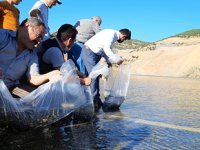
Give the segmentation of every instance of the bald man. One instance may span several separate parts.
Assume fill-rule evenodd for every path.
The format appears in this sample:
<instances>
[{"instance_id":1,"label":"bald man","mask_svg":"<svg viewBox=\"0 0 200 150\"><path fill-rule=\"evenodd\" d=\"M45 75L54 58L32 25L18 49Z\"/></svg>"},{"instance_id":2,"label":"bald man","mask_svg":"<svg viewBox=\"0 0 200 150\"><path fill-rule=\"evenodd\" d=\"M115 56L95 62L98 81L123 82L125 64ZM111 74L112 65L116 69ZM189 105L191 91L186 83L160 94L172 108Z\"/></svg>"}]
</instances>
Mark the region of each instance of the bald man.
<instances>
[{"instance_id":1,"label":"bald man","mask_svg":"<svg viewBox=\"0 0 200 150\"><path fill-rule=\"evenodd\" d=\"M76 41L69 51L68 52L68 58L73 60L73 61L80 72L85 73L85 69L81 59L80 58L81 51L83 46L84 46L84 43L90 39L93 36L101 30L100 26L102 22L102 20L100 16L95 16L90 19L82 19L76 22L75 27L77 29L78 33L76 37Z\"/></svg>"}]
</instances>

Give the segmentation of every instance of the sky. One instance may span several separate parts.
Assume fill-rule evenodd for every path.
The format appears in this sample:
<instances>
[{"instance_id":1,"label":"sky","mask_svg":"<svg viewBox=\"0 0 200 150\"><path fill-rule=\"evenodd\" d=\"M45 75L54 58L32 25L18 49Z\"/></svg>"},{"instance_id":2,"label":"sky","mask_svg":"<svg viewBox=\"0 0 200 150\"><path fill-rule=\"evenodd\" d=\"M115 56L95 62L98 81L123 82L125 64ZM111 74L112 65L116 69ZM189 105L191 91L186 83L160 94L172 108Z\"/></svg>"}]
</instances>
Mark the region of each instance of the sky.
<instances>
[{"instance_id":1,"label":"sky","mask_svg":"<svg viewBox=\"0 0 200 150\"><path fill-rule=\"evenodd\" d=\"M147 42L153 42L158 41L163 39L192 29L200 29L200 0L73 0L75 1L67 0L62 0L62 5L57 5L49 9L49 22L50 32L56 32L61 25L67 23L74 25L79 19L90 18L94 16L101 16L103 21L101 25L101 29L112 29L119 30L123 28L127 28L131 30L132 34L131 38ZM21 21L28 17L28 13L29 11L36 1L37 0L23 0L17 7L20 11L20 21Z\"/></svg>"}]
</instances>

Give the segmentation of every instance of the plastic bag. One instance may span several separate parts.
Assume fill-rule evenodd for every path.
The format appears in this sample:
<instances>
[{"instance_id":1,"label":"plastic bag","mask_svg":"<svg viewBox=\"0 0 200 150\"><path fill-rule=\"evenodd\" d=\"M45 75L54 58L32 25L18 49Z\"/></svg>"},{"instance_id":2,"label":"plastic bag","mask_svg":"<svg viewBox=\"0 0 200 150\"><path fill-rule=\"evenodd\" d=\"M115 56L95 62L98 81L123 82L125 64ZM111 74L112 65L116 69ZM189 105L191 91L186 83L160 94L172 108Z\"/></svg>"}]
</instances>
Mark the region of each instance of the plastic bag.
<instances>
[{"instance_id":1,"label":"plastic bag","mask_svg":"<svg viewBox=\"0 0 200 150\"><path fill-rule=\"evenodd\" d=\"M77 110L75 111L74 116L74 120L78 122L82 122L89 121L93 118L94 114L94 108L93 99L91 96L91 99L87 99L87 102ZM93 68L89 75L89 77L93 79L100 75L102 75L106 77L106 75L107 77L109 73L109 69L107 65L107 64L100 62L96 64ZM92 91L90 90L88 90L88 93ZM88 87L89 89L91 88L89 87Z\"/></svg>"},{"instance_id":2,"label":"plastic bag","mask_svg":"<svg viewBox=\"0 0 200 150\"><path fill-rule=\"evenodd\" d=\"M109 57L109 61L112 63L116 63L120 61L121 60L123 59L119 56L120 55L115 54Z\"/></svg>"},{"instance_id":3,"label":"plastic bag","mask_svg":"<svg viewBox=\"0 0 200 150\"><path fill-rule=\"evenodd\" d=\"M61 68L61 72L62 76L42 85L25 97L17 100L11 96L8 90L2 80L0 83L1 88L0 91L0 121L17 125L22 125L32 127L45 126L56 122L68 116L72 112L76 110L81 106L87 103L88 99L92 97L90 89L85 86L80 84L79 78L76 73L76 69L74 64L70 59L63 64Z\"/></svg>"},{"instance_id":4,"label":"plastic bag","mask_svg":"<svg viewBox=\"0 0 200 150\"><path fill-rule=\"evenodd\" d=\"M94 116L94 107L93 100L92 96L89 96L93 94L91 94L91 90L89 86L86 89L88 96L87 96L88 98L86 103L84 104L73 113L74 121L75 122L84 122L91 121Z\"/></svg>"},{"instance_id":5,"label":"plastic bag","mask_svg":"<svg viewBox=\"0 0 200 150\"><path fill-rule=\"evenodd\" d=\"M29 117L25 112L23 108L23 105L15 98L13 98L6 86L2 80L0 80L0 125L2 126L6 126L11 124L14 125L18 126L22 126L26 123L29 118Z\"/></svg>"},{"instance_id":6,"label":"plastic bag","mask_svg":"<svg viewBox=\"0 0 200 150\"><path fill-rule=\"evenodd\" d=\"M92 69L89 75L89 77L93 79L100 75L100 74L104 76L105 77L107 77L109 75L110 71L110 69L109 69L107 64L100 62L98 62Z\"/></svg>"},{"instance_id":7,"label":"plastic bag","mask_svg":"<svg viewBox=\"0 0 200 150\"><path fill-rule=\"evenodd\" d=\"M104 90L105 100L102 107L104 111L110 111L119 109L120 106L124 101L126 97L129 84L130 76L130 65L125 65L123 64L119 66L118 69L117 73L114 72L114 70L111 70L111 72L106 81L105 80Z\"/></svg>"}]
</instances>

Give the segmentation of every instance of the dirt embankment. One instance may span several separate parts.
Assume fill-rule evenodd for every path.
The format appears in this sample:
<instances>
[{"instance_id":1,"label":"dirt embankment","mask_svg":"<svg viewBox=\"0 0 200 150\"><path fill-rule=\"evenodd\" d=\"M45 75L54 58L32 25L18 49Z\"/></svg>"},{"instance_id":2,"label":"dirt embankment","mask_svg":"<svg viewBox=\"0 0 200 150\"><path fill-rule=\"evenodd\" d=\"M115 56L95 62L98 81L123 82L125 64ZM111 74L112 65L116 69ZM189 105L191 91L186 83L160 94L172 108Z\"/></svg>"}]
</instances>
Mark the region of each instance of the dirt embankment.
<instances>
[{"instance_id":1,"label":"dirt embankment","mask_svg":"<svg viewBox=\"0 0 200 150\"><path fill-rule=\"evenodd\" d=\"M182 77L199 78L200 80L200 37L192 38L185 38L176 37L172 38L169 38L162 41L156 42L156 49L151 51L143 51L125 50L119 51L119 54L127 61L132 63L132 74L143 75L165 76L174 77Z\"/></svg>"}]
</instances>

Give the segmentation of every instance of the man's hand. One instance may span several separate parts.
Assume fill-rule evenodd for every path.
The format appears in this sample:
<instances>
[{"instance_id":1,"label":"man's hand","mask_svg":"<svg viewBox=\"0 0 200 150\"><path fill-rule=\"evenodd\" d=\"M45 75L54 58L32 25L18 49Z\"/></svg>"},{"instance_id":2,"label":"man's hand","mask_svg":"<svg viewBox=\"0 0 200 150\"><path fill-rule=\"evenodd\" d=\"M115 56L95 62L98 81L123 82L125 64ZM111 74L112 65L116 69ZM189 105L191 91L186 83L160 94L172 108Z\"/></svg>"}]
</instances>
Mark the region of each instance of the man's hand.
<instances>
[{"instance_id":1,"label":"man's hand","mask_svg":"<svg viewBox=\"0 0 200 150\"><path fill-rule=\"evenodd\" d=\"M91 84L92 80L91 78L87 77L85 78L80 78L80 80L81 84L86 85L87 85L87 86Z\"/></svg>"},{"instance_id":2,"label":"man's hand","mask_svg":"<svg viewBox=\"0 0 200 150\"><path fill-rule=\"evenodd\" d=\"M116 63L119 65L121 65L123 62L123 60L121 60Z\"/></svg>"},{"instance_id":3,"label":"man's hand","mask_svg":"<svg viewBox=\"0 0 200 150\"><path fill-rule=\"evenodd\" d=\"M39 13L40 15L40 10L36 9L32 9L34 10L31 10L30 15L32 17L38 17Z\"/></svg>"}]
</instances>

